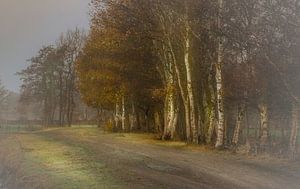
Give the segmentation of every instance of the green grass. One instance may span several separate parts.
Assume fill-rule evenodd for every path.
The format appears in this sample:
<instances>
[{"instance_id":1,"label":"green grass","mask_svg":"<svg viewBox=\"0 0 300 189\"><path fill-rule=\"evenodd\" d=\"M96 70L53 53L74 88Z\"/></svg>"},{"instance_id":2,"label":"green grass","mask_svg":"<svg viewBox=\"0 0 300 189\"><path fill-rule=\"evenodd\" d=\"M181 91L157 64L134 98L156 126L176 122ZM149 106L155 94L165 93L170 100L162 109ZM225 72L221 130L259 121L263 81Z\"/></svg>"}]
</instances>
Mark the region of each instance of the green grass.
<instances>
[{"instance_id":1,"label":"green grass","mask_svg":"<svg viewBox=\"0 0 300 189\"><path fill-rule=\"evenodd\" d=\"M90 189L97 188L114 188L118 187L113 178L109 175L109 171L106 167L100 160L94 159L90 151L79 145L76 146L65 143L59 142L52 138L43 136L39 134L32 134L28 135L21 135L20 137L25 155L22 166L24 174L23 180L28 180L33 183L38 183L47 188L66 189L79 189L86 188ZM38 188L42 186L37 186Z\"/></svg>"},{"instance_id":2,"label":"green grass","mask_svg":"<svg viewBox=\"0 0 300 189\"><path fill-rule=\"evenodd\" d=\"M39 130L41 130L43 127L39 125L14 125L0 124L0 132L3 133L12 133L27 132Z\"/></svg>"}]
</instances>

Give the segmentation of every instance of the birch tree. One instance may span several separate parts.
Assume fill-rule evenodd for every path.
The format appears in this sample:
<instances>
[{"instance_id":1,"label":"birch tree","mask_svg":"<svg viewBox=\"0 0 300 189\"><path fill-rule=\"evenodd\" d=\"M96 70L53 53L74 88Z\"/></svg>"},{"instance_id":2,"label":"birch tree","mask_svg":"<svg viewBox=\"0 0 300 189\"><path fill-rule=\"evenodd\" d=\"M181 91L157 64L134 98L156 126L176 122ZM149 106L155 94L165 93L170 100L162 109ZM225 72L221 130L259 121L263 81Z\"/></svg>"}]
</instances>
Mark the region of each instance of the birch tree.
<instances>
[{"instance_id":1,"label":"birch tree","mask_svg":"<svg viewBox=\"0 0 300 189\"><path fill-rule=\"evenodd\" d=\"M217 129L217 135L216 148L222 148L224 144L225 121L224 112L224 98L223 83L222 68L224 57L223 58L224 45L223 47L224 40L221 34L218 38L217 60L216 65L216 79L217 107L218 122ZM222 19L224 4L223 0L218 0L218 14L217 23L219 32L221 31L222 27Z\"/></svg>"},{"instance_id":2,"label":"birch tree","mask_svg":"<svg viewBox=\"0 0 300 189\"><path fill-rule=\"evenodd\" d=\"M273 112L279 112L292 120L296 120L297 115L294 106L298 104L298 91L294 90L299 82L290 73L295 70L299 57L298 47L299 43L299 6L296 0L275 1L259 0L240 1L236 0L217 0L211 1L197 0L185 1L139 0L117 1L92 0L92 8L91 32L82 56L78 64L79 82L83 99L89 104L104 107L113 112L117 127L122 131L134 128L150 132L160 132L161 138L173 140L179 138L189 143L205 143L213 145L217 148L223 148L229 143L236 147L245 143L244 131L249 112L254 120L250 120L251 124L247 124L247 141L254 140L254 144L266 149L271 148L273 130L277 129L272 123L276 118ZM280 125L281 129L291 131L289 149L295 149L296 123L287 127ZM289 112L281 110L280 106L290 110ZM252 137L251 128L256 134ZM254 122L260 123L254 126Z\"/></svg>"}]
</instances>

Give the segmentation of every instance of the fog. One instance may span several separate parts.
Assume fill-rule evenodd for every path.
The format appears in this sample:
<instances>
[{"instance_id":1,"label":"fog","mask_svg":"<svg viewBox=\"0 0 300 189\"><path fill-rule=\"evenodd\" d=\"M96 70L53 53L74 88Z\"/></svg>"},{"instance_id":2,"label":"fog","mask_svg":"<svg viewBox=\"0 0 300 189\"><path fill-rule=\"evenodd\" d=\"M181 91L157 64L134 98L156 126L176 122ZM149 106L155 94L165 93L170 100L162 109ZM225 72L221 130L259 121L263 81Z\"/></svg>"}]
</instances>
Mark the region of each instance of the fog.
<instances>
[{"instance_id":1,"label":"fog","mask_svg":"<svg viewBox=\"0 0 300 189\"><path fill-rule=\"evenodd\" d=\"M88 13L88 4L89 0L1 0L0 3L0 77L7 89L16 92L19 90L20 83L19 77L14 74L27 66L26 60L36 53L42 46L54 42L61 33L76 27L88 29L88 22L89 18Z\"/></svg>"}]
</instances>

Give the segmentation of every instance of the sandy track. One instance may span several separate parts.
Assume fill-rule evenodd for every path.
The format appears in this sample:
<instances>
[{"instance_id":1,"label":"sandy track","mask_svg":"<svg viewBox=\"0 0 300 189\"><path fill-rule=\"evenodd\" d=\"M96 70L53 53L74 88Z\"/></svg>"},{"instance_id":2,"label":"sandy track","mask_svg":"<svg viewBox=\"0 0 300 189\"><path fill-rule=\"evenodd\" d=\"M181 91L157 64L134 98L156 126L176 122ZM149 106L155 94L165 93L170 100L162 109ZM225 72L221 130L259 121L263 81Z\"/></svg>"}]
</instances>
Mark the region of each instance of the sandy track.
<instances>
[{"instance_id":1,"label":"sandy track","mask_svg":"<svg viewBox=\"0 0 300 189\"><path fill-rule=\"evenodd\" d=\"M230 189L235 188L288 189L295 189L300 188L300 170L297 163L273 162L269 160L253 160L224 153L194 152L187 150L177 149L150 144L135 142L126 139L126 137L115 137L115 135L103 134L101 137L92 135L79 138L73 135L60 135L59 132L47 133L58 140L64 140L73 145L80 144L93 151L94 158L105 163L115 177L125 183L124 188L168 188L172 189L193 188L226 188Z\"/></svg>"},{"instance_id":2,"label":"sandy track","mask_svg":"<svg viewBox=\"0 0 300 189\"><path fill-rule=\"evenodd\" d=\"M249 188L262 189L296 189L300 188L300 169L299 162L293 163L268 159L262 160L248 158L227 153L222 153L203 151L194 151L187 149L181 149L158 145L154 141L151 143L140 140L133 140L125 135L105 134L102 132L92 129L88 132L82 134L81 129L56 129L58 130L45 131L20 135L16 137L21 144L23 141L26 148L25 135L27 139L39 138L36 141L40 140L55 141L71 149L79 147L83 149L88 157L82 157L78 154L77 160L81 158L83 162L97 162L104 165L106 174L113 178L115 184L104 187L99 185L92 188L105 188L152 189L156 188L171 189L219 189Z\"/></svg>"}]
</instances>

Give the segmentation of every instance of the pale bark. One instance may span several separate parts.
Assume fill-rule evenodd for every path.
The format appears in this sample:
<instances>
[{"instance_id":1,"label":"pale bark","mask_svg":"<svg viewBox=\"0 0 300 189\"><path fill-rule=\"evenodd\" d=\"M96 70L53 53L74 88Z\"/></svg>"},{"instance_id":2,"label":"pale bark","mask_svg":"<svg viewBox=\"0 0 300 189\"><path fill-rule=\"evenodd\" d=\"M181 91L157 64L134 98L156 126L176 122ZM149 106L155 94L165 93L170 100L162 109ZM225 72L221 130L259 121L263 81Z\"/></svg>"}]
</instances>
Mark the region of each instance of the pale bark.
<instances>
[{"instance_id":1,"label":"pale bark","mask_svg":"<svg viewBox=\"0 0 300 189\"><path fill-rule=\"evenodd\" d=\"M166 93L164 107L164 124L163 139L170 139L170 140L174 139L174 133L176 132L176 128L178 120L178 115L179 107L177 97L178 99L177 94L174 76L174 68L173 62L176 61L174 54L171 53L169 49L172 51L171 43L170 42L167 48L163 43L162 48L161 58L164 76L166 89Z\"/></svg>"},{"instance_id":2,"label":"pale bark","mask_svg":"<svg viewBox=\"0 0 300 189\"><path fill-rule=\"evenodd\" d=\"M224 137L225 123L224 108L224 104L223 85L222 76L221 65L221 61L223 60L218 60L218 64L216 66L216 74L217 92L217 106L218 120L217 131L217 135L216 148L219 148L223 146L224 144ZM221 59L220 57L219 59Z\"/></svg>"},{"instance_id":3,"label":"pale bark","mask_svg":"<svg viewBox=\"0 0 300 189\"><path fill-rule=\"evenodd\" d=\"M297 148L297 143L298 127L298 121L299 117L298 113L299 109L298 104L293 104L292 111L292 125L290 139L289 145L290 157L291 159L295 159L296 158Z\"/></svg>"},{"instance_id":4,"label":"pale bark","mask_svg":"<svg viewBox=\"0 0 300 189\"><path fill-rule=\"evenodd\" d=\"M224 50L223 43L223 39L220 35L218 41L218 57L216 65L216 82L217 88L216 86L217 92L217 108L218 116L217 135L217 139L215 147L220 148L224 146L224 132L225 128L224 113L224 103L223 84L222 73L223 53L223 48ZM223 0L218 0L219 6L218 26L219 31L221 28L221 14L223 7Z\"/></svg>"},{"instance_id":5,"label":"pale bark","mask_svg":"<svg viewBox=\"0 0 300 189\"><path fill-rule=\"evenodd\" d=\"M120 106L118 102L115 104L115 128L118 129L120 128L120 119L121 115L120 110Z\"/></svg>"},{"instance_id":6,"label":"pale bark","mask_svg":"<svg viewBox=\"0 0 300 189\"><path fill-rule=\"evenodd\" d=\"M269 139L269 127L268 120L269 122L268 113L268 108L266 103L262 103L259 105L260 115L260 126L261 132L260 139L260 143L262 147L263 148L264 148L268 145Z\"/></svg>"},{"instance_id":7,"label":"pale bark","mask_svg":"<svg viewBox=\"0 0 300 189\"><path fill-rule=\"evenodd\" d=\"M177 98L174 90L170 90L166 96L165 103L165 123L164 134L163 138L166 139L174 139L174 135L176 128L176 127L178 120L178 104L176 98Z\"/></svg>"},{"instance_id":8,"label":"pale bark","mask_svg":"<svg viewBox=\"0 0 300 189\"><path fill-rule=\"evenodd\" d=\"M192 137L191 131L190 113L189 99L187 98L186 97L182 84L182 82L180 76L180 72L177 64L175 62L175 69L177 77L178 84L179 86L180 92L184 107L185 115L185 122L186 134L186 138L187 142L192 142L192 140L191 135Z\"/></svg>"},{"instance_id":9,"label":"pale bark","mask_svg":"<svg viewBox=\"0 0 300 189\"><path fill-rule=\"evenodd\" d=\"M183 102L185 114L185 118L186 138L187 142L189 142L189 143L193 141L191 137L192 135L191 125L190 116L190 104L189 99L186 94L183 84L183 82L181 78L181 74L179 68L171 43L171 41L169 41L169 45L171 50L170 51L173 58L174 68L175 66L175 71L177 78L178 85L180 90L181 97Z\"/></svg>"},{"instance_id":10,"label":"pale bark","mask_svg":"<svg viewBox=\"0 0 300 189\"><path fill-rule=\"evenodd\" d=\"M122 127L122 131L125 131L126 127L125 123L126 117L125 101L125 99L124 94L122 97L122 112L121 119Z\"/></svg>"},{"instance_id":11,"label":"pale bark","mask_svg":"<svg viewBox=\"0 0 300 189\"><path fill-rule=\"evenodd\" d=\"M178 58L176 55L176 48L174 44L178 41L173 41L172 37L173 33L172 29L175 29L175 24L171 18L173 16L170 10L161 10L159 7L157 16L162 28L161 28L164 35L164 39L163 46L165 58L169 64L168 66L172 67L172 75L176 76L178 88L179 88L181 97L183 102L185 114L186 130L186 137L188 142L197 141L198 137L197 128L196 117L195 112L194 97L192 93L193 88L191 86L192 82L191 73L191 69L189 57L190 49L189 27L187 17L187 12L185 15L185 19L183 23L185 31L183 29L182 38L183 44L176 44L182 46L183 45L185 51L183 55L184 57L183 61L179 63ZM180 63L183 63L186 70L189 74L182 72ZM193 121L193 129L191 129L191 118ZM193 112L194 116L191 116L191 112ZM185 80L188 82L185 86ZM191 105L194 106L194 108L191 108ZM175 72L173 75L173 68ZM188 90L188 84L190 88ZM188 94L190 90L190 95Z\"/></svg>"},{"instance_id":12,"label":"pale bark","mask_svg":"<svg viewBox=\"0 0 300 189\"><path fill-rule=\"evenodd\" d=\"M164 106L164 122L163 139L168 140L172 140L174 137L174 133L176 132L176 128L178 120L178 116L179 106L177 98L177 90L175 81L174 77L174 64L176 64L176 59L175 54L173 50L171 41L168 30L167 24L167 20L164 16L160 10L157 15L164 35L164 40L162 43L154 41L154 45L156 46L161 61L161 66L157 67L161 69L159 72L164 80L164 84L166 88L166 92ZM178 84L181 85L181 83Z\"/></svg>"},{"instance_id":13,"label":"pale bark","mask_svg":"<svg viewBox=\"0 0 300 189\"><path fill-rule=\"evenodd\" d=\"M186 96L181 77L180 70L179 70L177 61L174 50L173 49L171 41L169 37L168 38L168 45L170 50L170 54L172 62L174 65L176 75L178 86L180 90L180 92L184 106L185 112L186 131L186 137L188 142L192 142L191 137L191 133L190 116L189 100Z\"/></svg>"},{"instance_id":14,"label":"pale bark","mask_svg":"<svg viewBox=\"0 0 300 189\"><path fill-rule=\"evenodd\" d=\"M194 143L198 143L198 132L197 121L195 105L194 94L192 82L192 71L190 57L190 31L188 23L186 23L186 29L185 46L184 59L186 71L187 88L187 92L189 104L189 109L190 123L192 138L192 142Z\"/></svg>"},{"instance_id":15,"label":"pale bark","mask_svg":"<svg viewBox=\"0 0 300 189\"><path fill-rule=\"evenodd\" d=\"M242 123L244 118L245 112L245 104L243 103L241 104L239 104L237 110L238 108L237 115L236 124L233 137L232 140L232 145L236 146L237 145L238 145L239 140L242 128Z\"/></svg>"}]
</instances>

